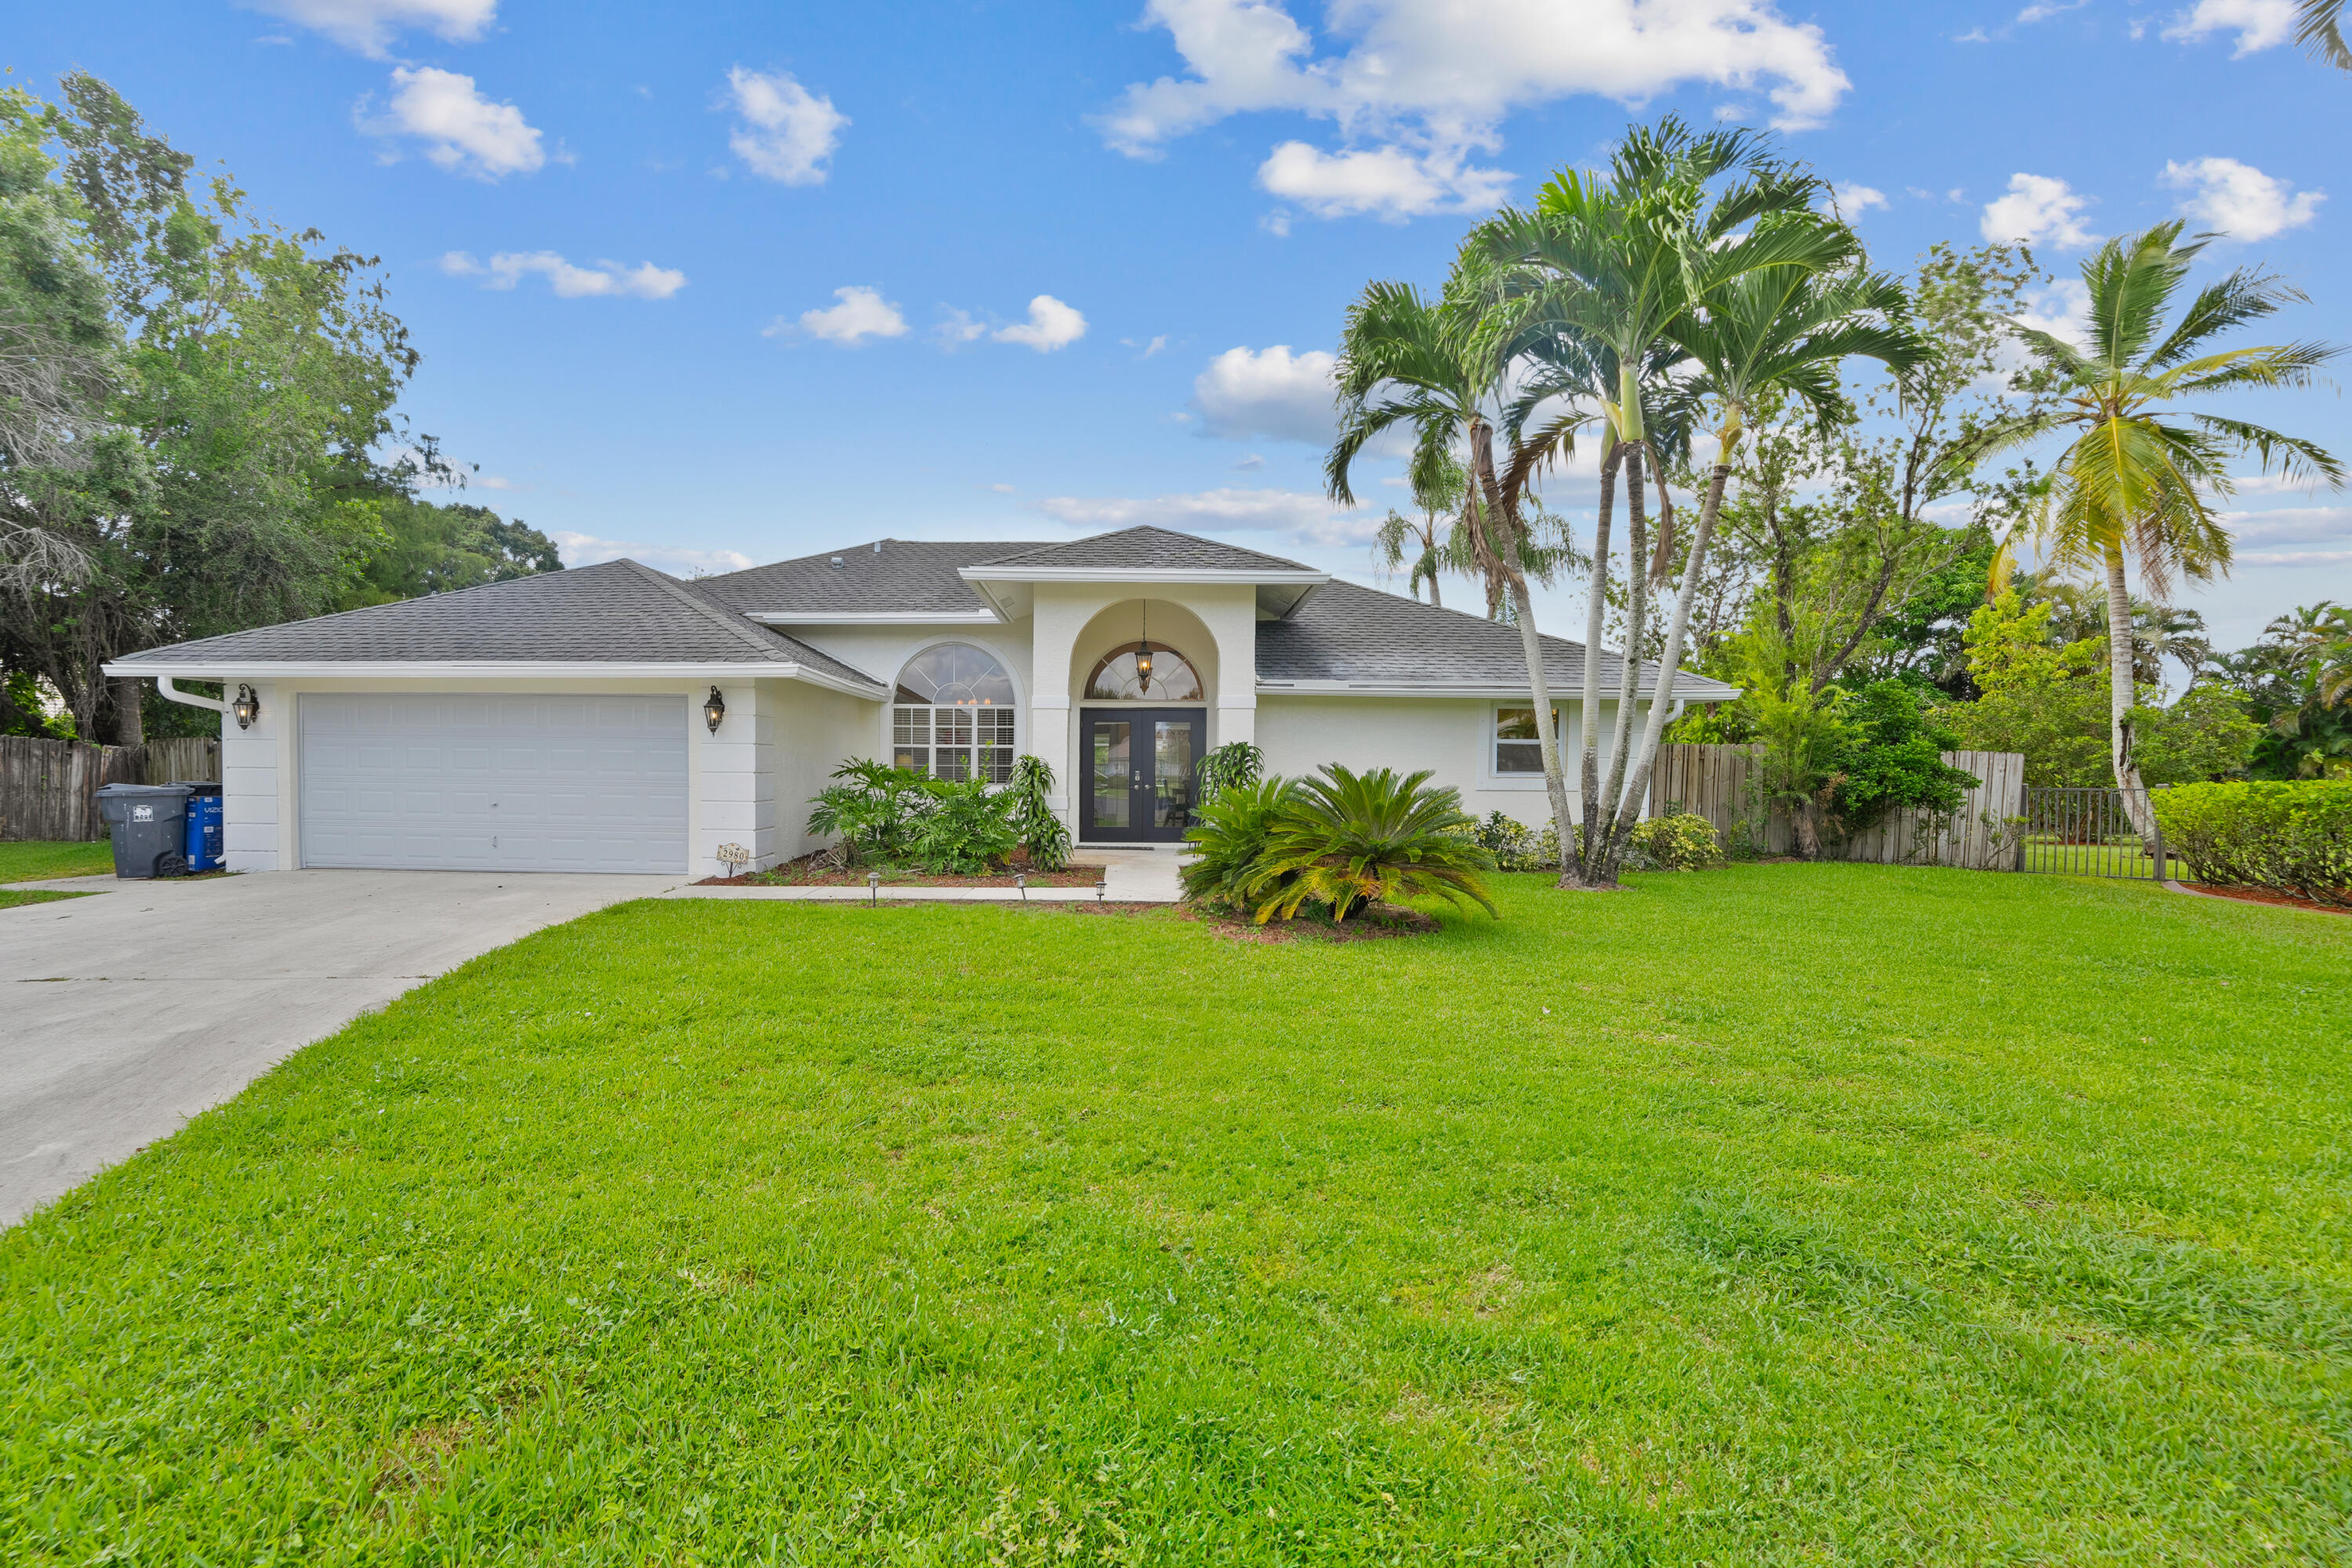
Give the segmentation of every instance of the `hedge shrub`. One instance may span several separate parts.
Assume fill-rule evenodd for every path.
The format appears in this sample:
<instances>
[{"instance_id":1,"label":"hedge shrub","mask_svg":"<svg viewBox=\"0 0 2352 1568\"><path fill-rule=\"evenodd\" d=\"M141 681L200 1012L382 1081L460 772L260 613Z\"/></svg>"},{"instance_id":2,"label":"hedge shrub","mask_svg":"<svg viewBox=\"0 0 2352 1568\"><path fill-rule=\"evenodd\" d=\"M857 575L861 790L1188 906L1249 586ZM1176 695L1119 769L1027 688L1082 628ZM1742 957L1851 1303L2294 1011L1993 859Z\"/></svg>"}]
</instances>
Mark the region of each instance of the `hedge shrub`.
<instances>
[{"instance_id":1,"label":"hedge shrub","mask_svg":"<svg viewBox=\"0 0 2352 1568\"><path fill-rule=\"evenodd\" d=\"M2151 792L2150 798L2168 851L2185 862L2194 881L2268 888L2327 904L2352 907L2352 780L2297 783L2219 783L2187 784Z\"/></svg>"}]
</instances>

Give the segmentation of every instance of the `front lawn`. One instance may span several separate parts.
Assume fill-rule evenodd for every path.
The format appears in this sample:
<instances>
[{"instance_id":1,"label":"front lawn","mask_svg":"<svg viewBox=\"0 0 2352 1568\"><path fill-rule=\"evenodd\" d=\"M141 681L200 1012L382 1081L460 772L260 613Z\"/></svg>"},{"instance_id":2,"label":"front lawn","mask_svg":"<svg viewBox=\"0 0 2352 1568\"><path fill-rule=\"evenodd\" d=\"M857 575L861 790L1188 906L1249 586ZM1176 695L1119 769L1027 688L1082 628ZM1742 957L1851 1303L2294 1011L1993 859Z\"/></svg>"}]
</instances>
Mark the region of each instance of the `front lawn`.
<instances>
[{"instance_id":1,"label":"front lawn","mask_svg":"<svg viewBox=\"0 0 2352 1568\"><path fill-rule=\"evenodd\" d=\"M0 841L0 884L35 880L111 874L114 867L109 842L87 843L55 841Z\"/></svg>"},{"instance_id":2,"label":"front lawn","mask_svg":"<svg viewBox=\"0 0 2352 1568\"><path fill-rule=\"evenodd\" d=\"M1438 936L1366 942L1235 942L1170 910L641 901L496 952L299 1055L236 1101L0 1238L0 1558L16 1563L2287 1563L2352 1554L2352 933L2340 920L2115 884L1927 869L1789 865L1640 879L1627 895L1565 897L1507 878L1503 921L1450 916Z\"/></svg>"}]
</instances>

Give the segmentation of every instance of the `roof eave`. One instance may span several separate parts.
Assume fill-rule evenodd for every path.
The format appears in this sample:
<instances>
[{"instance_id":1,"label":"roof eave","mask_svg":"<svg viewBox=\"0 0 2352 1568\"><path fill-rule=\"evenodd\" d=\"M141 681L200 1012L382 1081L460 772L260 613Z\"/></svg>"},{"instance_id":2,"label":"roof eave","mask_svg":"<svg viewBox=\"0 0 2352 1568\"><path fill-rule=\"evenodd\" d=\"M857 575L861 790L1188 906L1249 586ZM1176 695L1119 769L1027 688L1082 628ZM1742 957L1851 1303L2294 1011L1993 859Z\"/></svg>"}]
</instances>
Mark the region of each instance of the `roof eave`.
<instances>
[{"instance_id":1,"label":"roof eave","mask_svg":"<svg viewBox=\"0 0 2352 1568\"><path fill-rule=\"evenodd\" d=\"M1024 568L990 566L959 568L959 576L970 583L1010 582L1018 583L1117 583L1192 584L1207 585L1258 584L1315 586L1330 582L1330 574L1309 570L1289 571L1224 570L1192 568Z\"/></svg>"},{"instance_id":2,"label":"roof eave","mask_svg":"<svg viewBox=\"0 0 2352 1568\"><path fill-rule=\"evenodd\" d=\"M1002 625L1006 617L991 608L974 610L919 612L744 611L748 619L770 626L939 625Z\"/></svg>"},{"instance_id":3,"label":"roof eave","mask_svg":"<svg viewBox=\"0 0 2352 1568\"><path fill-rule=\"evenodd\" d=\"M682 679L700 681L744 678L793 679L870 700L884 700L888 691L878 683L856 682L795 661L719 661L260 660L226 658L150 660L132 659L102 665L102 673L113 678L231 679Z\"/></svg>"},{"instance_id":4,"label":"roof eave","mask_svg":"<svg viewBox=\"0 0 2352 1568\"><path fill-rule=\"evenodd\" d=\"M1510 700L1527 700L1530 695L1527 686L1475 682L1454 684L1391 681L1274 681L1259 680L1255 689L1259 696L1307 696L1410 697ZM1728 700L1738 696L1738 689L1726 689L1722 695L1702 690L1678 689L1672 693L1673 700L1684 702ZM1581 698L1574 693L1554 691L1553 701L1575 703ZM1638 700L1644 705L1653 700L1645 695Z\"/></svg>"}]
</instances>

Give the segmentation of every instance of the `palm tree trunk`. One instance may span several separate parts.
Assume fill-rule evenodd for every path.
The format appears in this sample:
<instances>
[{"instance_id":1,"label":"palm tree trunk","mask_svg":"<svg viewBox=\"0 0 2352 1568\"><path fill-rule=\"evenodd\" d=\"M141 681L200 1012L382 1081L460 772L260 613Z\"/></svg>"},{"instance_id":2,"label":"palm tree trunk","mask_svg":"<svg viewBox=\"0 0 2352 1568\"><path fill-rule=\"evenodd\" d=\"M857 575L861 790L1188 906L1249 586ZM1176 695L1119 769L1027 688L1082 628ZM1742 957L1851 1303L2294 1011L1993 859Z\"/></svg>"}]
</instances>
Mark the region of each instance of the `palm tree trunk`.
<instances>
[{"instance_id":1,"label":"palm tree trunk","mask_svg":"<svg viewBox=\"0 0 2352 1568\"><path fill-rule=\"evenodd\" d=\"M1620 856L1639 816L1639 805L1648 788L1670 707L1671 690L1679 668L1701 572L1731 471L1729 463L1719 461L1714 466L1708 489L1692 535L1688 554L1651 698L1651 705L1640 749L1625 789L1626 805L1620 808L1614 828L1612 858Z\"/></svg>"},{"instance_id":2,"label":"palm tree trunk","mask_svg":"<svg viewBox=\"0 0 2352 1568\"><path fill-rule=\"evenodd\" d=\"M1586 846L1594 842L1598 828L1601 792L1599 752L1600 650L1605 626L1605 605L1617 471L1624 448L1605 434L1601 464L1579 717L1580 732L1580 804ZM1564 858L1575 868L1562 875L1562 886L1583 886L1584 856L1580 849L1571 857L1565 832L1561 847Z\"/></svg>"},{"instance_id":3,"label":"palm tree trunk","mask_svg":"<svg viewBox=\"0 0 2352 1568\"><path fill-rule=\"evenodd\" d=\"M1570 819L1542 647L1530 595L1519 561L1517 521L1506 511L1494 462L1491 427L1482 419L1473 421L1470 433L1474 469L1471 483L1485 501L1486 551L1506 568L1489 586L1490 600L1498 588L1509 594L1522 645L1548 794L1559 846L1562 878L1570 870Z\"/></svg>"},{"instance_id":4,"label":"palm tree trunk","mask_svg":"<svg viewBox=\"0 0 2352 1568\"><path fill-rule=\"evenodd\" d=\"M1643 460L1644 447L1630 442L1624 453L1627 512L1628 607L1620 700L1614 723L1607 779L1601 791L1598 813L1587 806L1588 823L1597 819L1598 831L1588 828L1584 860L1586 882L1594 887L1617 886L1619 860L1612 840L1615 806L1628 770L1634 715L1640 693L1640 649L1648 593L1646 576L1648 541Z\"/></svg>"},{"instance_id":5,"label":"palm tree trunk","mask_svg":"<svg viewBox=\"0 0 2352 1568\"><path fill-rule=\"evenodd\" d=\"M2110 672L2111 755L2114 775L2126 814L2137 835L2152 843L2156 826L2135 761L2133 727L2128 714L2136 704L2133 632L2123 552L2119 542L2109 542L2105 554Z\"/></svg>"}]
</instances>

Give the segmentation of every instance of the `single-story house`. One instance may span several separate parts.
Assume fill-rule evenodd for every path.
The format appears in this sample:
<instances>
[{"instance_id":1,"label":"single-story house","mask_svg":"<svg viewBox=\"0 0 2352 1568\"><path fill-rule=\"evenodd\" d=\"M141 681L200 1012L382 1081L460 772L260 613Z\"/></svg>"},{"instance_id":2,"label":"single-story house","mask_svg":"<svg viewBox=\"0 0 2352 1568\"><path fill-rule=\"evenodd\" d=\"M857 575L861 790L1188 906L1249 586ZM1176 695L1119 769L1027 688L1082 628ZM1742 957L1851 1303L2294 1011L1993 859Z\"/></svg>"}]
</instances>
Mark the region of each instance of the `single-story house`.
<instances>
[{"instance_id":1,"label":"single-story house","mask_svg":"<svg viewBox=\"0 0 2352 1568\"><path fill-rule=\"evenodd\" d=\"M232 869L321 867L715 873L719 846L738 843L763 868L819 847L805 828L806 803L845 760L880 756L945 777L1003 779L1024 752L1051 764L1064 816L1082 845L1176 843L1191 821L1192 764L1217 744L1253 740L1275 772L1306 773L1325 762L1432 771L1473 809L1539 823L1548 816L1520 638L1514 627L1350 584L1298 563L1174 531L1141 526L1063 543L878 542L691 582L623 560L146 650L106 666L109 676L158 678L166 694L222 709L226 851ZM1547 676L1574 772L1585 647L1547 637ZM1685 673L1674 686L1675 702L1723 700L1733 689ZM224 700L194 699L173 681L222 681ZM1622 660L1601 652L1601 689L1620 689Z\"/></svg>"}]
</instances>

